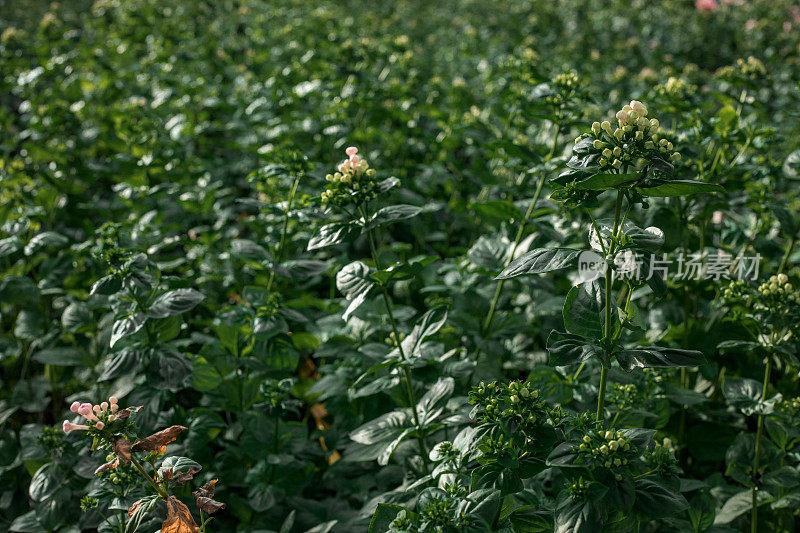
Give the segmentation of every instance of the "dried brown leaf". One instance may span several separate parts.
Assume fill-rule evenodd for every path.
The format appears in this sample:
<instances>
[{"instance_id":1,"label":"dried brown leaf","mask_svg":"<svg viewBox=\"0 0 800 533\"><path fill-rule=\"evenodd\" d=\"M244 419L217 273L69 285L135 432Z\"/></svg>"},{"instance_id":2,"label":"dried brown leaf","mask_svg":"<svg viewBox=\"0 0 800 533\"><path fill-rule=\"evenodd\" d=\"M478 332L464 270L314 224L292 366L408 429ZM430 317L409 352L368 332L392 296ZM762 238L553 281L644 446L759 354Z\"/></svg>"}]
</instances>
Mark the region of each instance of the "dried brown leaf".
<instances>
[{"instance_id":1,"label":"dried brown leaf","mask_svg":"<svg viewBox=\"0 0 800 533\"><path fill-rule=\"evenodd\" d=\"M180 473L175 474L171 474L172 481L179 486L185 485L188 481L192 480L195 475L201 470L195 467L190 467L187 471Z\"/></svg>"},{"instance_id":2,"label":"dried brown leaf","mask_svg":"<svg viewBox=\"0 0 800 533\"><path fill-rule=\"evenodd\" d=\"M131 464L131 444L126 438L122 437L113 442L112 447L113 452L126 464Z\"/></svg>"},{"instance_id":3,"label":"dried brown leaf","mask_svg":"<svg viewBox=\"0 0 800 533\"><path fill-rule=\"evenodd\" d=\"M114 461L106 463L97 468L93 474L98 475L108 470L117 468L119 464L119 459L115 459Z\"/></svg>"},{"instance_id":4,"label":"dried brown leaf","mask_svg":"<svg viewBox=\"0 0 800 533\"><path fill-rule=\"evenodd\" d=\"M218 480L214 478L192 493L196 499L197 506L204 512L208 514L212 514L217 511L226 507L226 505L213 499L215 491L215 486Z\"/></svg>"},{"instance_id":5,"label":"dried brown leaf","mask_svg":"<svg viewBox=\"0 0 800 533\"><path fill-rule=\"evenodd\" d=\"M166 503L167 505L167 516L162 525L161 533L198 533L199 529L190 512L186 505L173 496L170 496Z\"/></svg>"},{"instance_id":6,"label":"dried brown leaf","mask_svg":"<svg viewBox=\"0 0 800 533\"><path fill-rule=\"evenodd\" d=\"M181 432L187 429L185 426L175 425L155 433L136 443L131 447L131 451L137 452L152 451L157 451L164 446L174 441Z\"/></svg>"}]
</instances>

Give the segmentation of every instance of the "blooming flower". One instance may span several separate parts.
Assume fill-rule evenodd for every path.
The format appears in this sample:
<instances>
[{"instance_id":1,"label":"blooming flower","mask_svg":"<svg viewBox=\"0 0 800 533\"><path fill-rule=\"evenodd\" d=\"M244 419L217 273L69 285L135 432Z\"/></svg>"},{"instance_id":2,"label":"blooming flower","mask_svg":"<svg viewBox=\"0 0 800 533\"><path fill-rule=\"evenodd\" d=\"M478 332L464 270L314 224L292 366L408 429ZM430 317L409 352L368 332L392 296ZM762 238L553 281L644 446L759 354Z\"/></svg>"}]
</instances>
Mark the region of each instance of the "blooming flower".
<instances>
[{"instance_id":1,"label":"blooming flower","mask_svg":"<svg viewBox=\"0 0 800 533\"><path fill-rule=\"evenodd\" d=\"M696 9L701 11L712 12L717 10L718 6L715 0L696 0L695 5Z\"/></svg>"},{"instance_id":2,"label":"blooming flower","mask_svg":"<svg viewBox=\"0 0 800 533\"><path fill-rule=\"evenodd\" d=\"M70 423L68 420L64 420L62 424L62 428L65 433L68 433L73 430L88 430L90 426Z\"/></svg>"}]
</instances>

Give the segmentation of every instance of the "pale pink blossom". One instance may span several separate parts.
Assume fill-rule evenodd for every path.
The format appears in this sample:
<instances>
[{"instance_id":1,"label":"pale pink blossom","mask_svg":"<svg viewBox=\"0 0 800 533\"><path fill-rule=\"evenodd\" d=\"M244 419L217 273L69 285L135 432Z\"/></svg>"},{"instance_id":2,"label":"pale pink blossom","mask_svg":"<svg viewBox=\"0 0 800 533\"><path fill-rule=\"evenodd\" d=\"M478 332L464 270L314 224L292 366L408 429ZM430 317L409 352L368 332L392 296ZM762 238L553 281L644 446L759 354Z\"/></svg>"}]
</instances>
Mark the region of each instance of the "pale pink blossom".
<instances>
[{"instance_id":1,"label":"pale pink blossom","mask_svg":"<svg viewBox=\"0 0 800 533\"><path fill-rule=\"evenodd\" d=\"M112 397L109 397L109 403L113 404L117 404L118 402L118 398L114 396L110 396Z\"/></svg>"},{"instance_id":2,"label":"pale pink blossom","mask_svg":"<svg viewBox=\"0 0 800 533\"><path fill-rule=\"evenodd\" d=\"M68 421L69 420L64 420L62 426L63 432L68 433L73 430L87 430L90 428L86 425L74 424Z\"/></svg>"},{"instance_id":3,"label":"pale pink blossom","mask_svg":"<svg viewBox=\"0 0 800 533\"><path fill-rule=\"evenodd\" d=\"M71 404L70 409L70 411L74 413L77 413L79 408L80 408L80 402L76 401L75 401Z\"/></svg>"},{"instance_id":4,"label":"pale pink blossom","mask_svg":"<svg viewBox=\"0 0 800 533\"><path fill-rule=\"evenodd\" d=\"M745 26L744 26L747 31L749 31L753 30L756 26L756 20L754 19L750 19L746 21Z\"/></svg>"},{"instance_id":5,"label":"pale pink blossom","mask_svg":"<svg viewBox=\"0 0 800 533\"><path fill-rule=\"evenodd\" d=\"M102 430L105 426L103 422L102 421L98 421L95 426L98 430Z\"/></svg>"},{"instance_id":6,"label":"pale pink blossom","mask_svg":"<svg viewBox=\"0 0 800 533\"><path fill-rule=\"evenodd\" d=\"M349 146L345 151L347 155L351 157L355 156L358 152L358 148L353 146Z\"/></svg>"},{"instance_id":7,"label":"pale pink blossom","mask_svg":"<svg viewBox=\"0 0 800 533\"><path fill-rule=\"evenodd\" d=\"M717 10L718 6L715 0L696 0L695 5L696 9L701 11L712 12Z\"/></svg>"}]
</instances>

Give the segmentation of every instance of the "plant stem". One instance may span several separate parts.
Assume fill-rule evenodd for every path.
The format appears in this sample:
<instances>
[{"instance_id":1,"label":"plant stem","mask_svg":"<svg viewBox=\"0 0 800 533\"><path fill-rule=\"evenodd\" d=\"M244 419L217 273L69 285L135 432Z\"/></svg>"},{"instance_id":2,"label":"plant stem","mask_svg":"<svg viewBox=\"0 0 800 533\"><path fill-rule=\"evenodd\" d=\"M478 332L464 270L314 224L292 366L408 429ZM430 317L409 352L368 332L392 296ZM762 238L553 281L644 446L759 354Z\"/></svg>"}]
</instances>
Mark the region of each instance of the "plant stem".
<instances>
[{"instance_id":1,"label":"plant stem","mask_svg":"<svg viewBox=\"0 0 800 533\"><path fill-rule=\"evenodd\" d=\"M542 173L537 184L534 194L518 229L509 255L504 264L504 268L510 264L514 257L521 241L529 219L540 197L546 178L547 174ZM498 281L490 306L489 311L482 325L480 335L485 338L488 334L493 320L505 280L498 280ZM554 135L550 150L544 159L545 162L549 161L554 155L558 145L558 140L561 130L561 124L556 121ZM475 358L476 366L481 353L481 348L477 347ZM471 381L472 373L469 377Z\"/></svg>"},{"instance_id":2,"label":"plant stem","mask_svg":"<svg viewBox=\"0 0 800 533\"><path fill-rule=\"evenodd\" d=\"M139 472L148 482L156 491L162 499L166 500L169 496L164 489L157 484L145 470L133 454L131 454L131 460L133 465Z\"/></svg>"},{"instance_id":3,"label":"plant stem","mask_svg":"<svg viewBox=\"0 0 800 533\"><path fill-rule=\"evenodd\" d=\"M298 176L294 181L292 185L284 214L280 239L275 255L275 259L278 263L281 261L284 249L285 241L288 229L289 215L298 186L300 179ZM266 289L269 291L272 285L275 275L274 269L271 269Z\"/></svg>"},{"instance_id":4,"label":"plant stem","mask_svg":"<svg viewBox=\"0 0 800 533\"><path fill-rule=\"evenodd\" d=\"M414 393L411 373L409 367L407 358L402 345L398 329L394 317L390 300L385 287L381 285L381 291L396 344L402 360L403 378L415 425L418 431L422 430L417 409L417 401ZM372 230L368 228L367 233L370 250L373 261L377 269L381 269ZM417 438L423 462L424 473L429 474L428 455L427 448L423 437L419 434ZM365 221L368 219L363 209L359 209Z\"/></svg>"},{"instance_id":5,"label":"plant stem","mask_svg":"<svg viewBox=\"0 0 800 533\"><path fill-rule=\"evenodd\" d=\"M758 416L754 455L752 472L753 484L751 495L752 499L751 522L751 533L757 533L757 508L758 484L758 471L759 465L760 443L763 430L763 414L759 414ZM766 399L770 376L772 360L771 356L768 357L765 370L761 398L760 400L762 404Z\"/></svg>"},{"instance_id":6,"label":"plant stem","mask_svg":"<svg viewBox=\"0 0 800 533\"><path fill-rule=\"evenodd\" d=\"M607 266L605 273L605 312L604 337L606 353L609 359L611 354L613 341L612 337L611 322L612 317L610 296L613 284L613 270ZM596 420L599 421L603 419L604 415L605 392L606 388L608 369L604 364L601 370L601 378L598 393ZM620 217L623 195L622 191L618 191L615 208L614 221L612 232L612 237L616 239ZM613 238L609 244L609 254L614 254L615 248Z\"/></svg>"}]
</instances>

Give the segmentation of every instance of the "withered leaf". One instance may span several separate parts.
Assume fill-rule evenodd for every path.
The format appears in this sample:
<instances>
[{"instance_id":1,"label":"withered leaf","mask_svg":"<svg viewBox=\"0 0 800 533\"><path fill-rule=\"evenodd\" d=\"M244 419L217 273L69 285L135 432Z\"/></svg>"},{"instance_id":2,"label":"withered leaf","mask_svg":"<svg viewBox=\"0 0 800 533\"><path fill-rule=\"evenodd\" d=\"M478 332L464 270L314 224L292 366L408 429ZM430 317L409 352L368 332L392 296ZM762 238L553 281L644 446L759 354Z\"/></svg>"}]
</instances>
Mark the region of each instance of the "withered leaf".
<instances>
[{"instance_id":1,"label":"withered leaf","mask_svg":"<svg viewBox=\"0 0 800 533\"><path fill-rule=\"evenodd\" d=\"M209 498L213 498L215 491L215 486L218 481L217 478L209 481L192 493L196 498L205 497Z\"/></svg>"},{"instance_id":2,"label":"withered leaf","mask_svg":"<svg viewBox=\"0 0 800 533\"><path fill-rule=\"evenodd\" d=\"M167 507L167 516L162 525L161 533L198 533L199 529L186 505L173 496L170 496L166 503Z\"/></svg>"},{"instance_id":3,"label":"withered leaf","mask_svg":"<svg viewBox=\"0 0 800 533\"><path fill-rule=\"evenodd\" d=\"M129 518L133 517L133 516L142 504L144 500L140 499L138 500L132 504L127 512L127 514Z\"/></svg>"},{"instance_id":4,"label":"withered leaf","mask_svg":"<svg viewBox=\"0 0 800 533\"><path fill-rule=\"evenodd\" d=\"M226 507L226 504L217 501L210 498L204 497L200 497L196 499L198 507L204 512L210 515L217 511Z\"/></svg>"},{"instance_id":5,"label":"withered leaf","mask_svg":"<svg viewBox=\"0 0 800 533\"><path fill-rule=\"evenodd\" d=\"M130 449L135 452L152 451L157 451L162 447L174 441L181 432L187 429L185 426L175 425L157 432L134 444Z\"/></svg>"},{"instance_id":6,"label":"withered leaf","mask_svg":"<svg viewBox=\"0 0 800 533\"><path fill-rule=\"evenodd\" d=\"M123 421L130 417L131 414L136 412L140 410L142 406L136 407L130 407L117 411L114 415L116 421Z\"/></svg>"},{"instance_id":7,"label":"withered leaf","mask_svg":"<svg viewBox=\"0 0 800 533\"><path fill-rule=\"evenodd\" d=\"M200 469L192 467L184 472L180 472L176 474L172 473L172 469L170 469L171 477L172 482L179 486L181 486L185 484L189 481L193 479L194 475L198 473Z\"/></svg>"},{"instance_id":8,"label":"withered leaf","mask_svg":"<svg viewBox=\"0 0 800 533\"><path fill-rule=\"evenodd\" d=\"M113 442L112 447L113 452L126 464L131 464L131 444L126 438L122 437Z\"/></svg>"},{"instance_id":9,"label":"withered leaf","mask_svg":"<svg viewBox=\"0 0 800 533\"><path fill-rule=\"evenodd\" d=\"M108 470L113 469L118 467L119 463L119 459L115 459L114 461L106 463L97 468L93 474L98 475Z\"/></svg>"},{"instance_id":10,"label":"withered leaf","mask_svg":"<svg viewBox=\"0 0 800 533\"><path fill-rule=\"evenodd\" d=\"M212 514L217 511L226 507L226 505L213 499L215 491L215 486L218 480L214 478L192 493L196 499L197 506L204 512L208 514Z\"/></svg>"}]
</instances>

